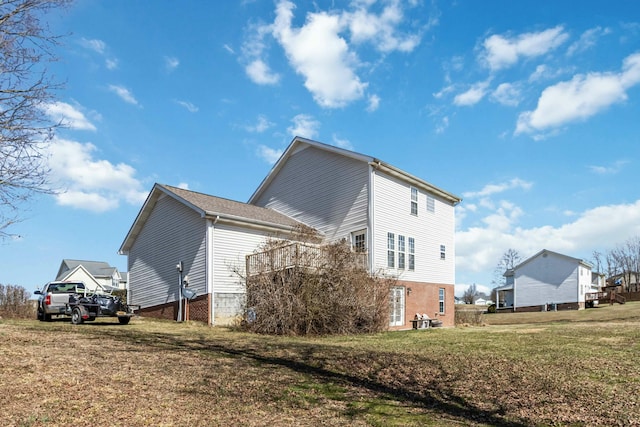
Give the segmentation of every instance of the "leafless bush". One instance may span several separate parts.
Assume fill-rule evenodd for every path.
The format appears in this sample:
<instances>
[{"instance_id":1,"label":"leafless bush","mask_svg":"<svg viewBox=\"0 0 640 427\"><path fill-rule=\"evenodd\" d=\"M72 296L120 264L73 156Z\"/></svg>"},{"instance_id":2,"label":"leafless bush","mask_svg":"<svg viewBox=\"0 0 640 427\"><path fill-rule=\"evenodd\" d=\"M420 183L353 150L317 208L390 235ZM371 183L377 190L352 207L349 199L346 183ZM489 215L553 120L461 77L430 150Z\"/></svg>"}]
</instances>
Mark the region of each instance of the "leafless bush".
<instances>
[{"instance_id":1,"label":"leafless bush","mask_svg":"<svg viewBox=\"0 0 640 427\"><path fill-rule=\"evenodd\" d=\"M34 304L29 300L30 294L22 286L12 285L6 285L0 284L0 316L11 318L24 318L35 317L35 313Z\"/></svg>"},{"instance_id":2,"label":"leafless bush","mask_svg":"<svg viewBox=\"0 0 640 427\"><path fill-rule=\"evenodd\" d=\"M484 314L484 310L475 308L467 309L462 309L456 308L455 313L455 325L458 326L468 325L479 326L483 324Z\"/></svg>"},{"instance_id":3,"label":"leafless bush","mask_svg":"<svg viewBox=\"0 0 640 427\"><path fill-rule=\"evenodd\" d=\"M388 306L389 290L394 280L370 275L362 262L364 254L353 253L346 242L324 245L314 245L298 242L270 241L259 250L261 258L257 274L248 276L246 282L248 315L246 325L248 329L258 333L288 335L320 335L370 333L384 330L388 322ZM307 242L314 239L300 239Z\"/></svg>"}]
</instances>

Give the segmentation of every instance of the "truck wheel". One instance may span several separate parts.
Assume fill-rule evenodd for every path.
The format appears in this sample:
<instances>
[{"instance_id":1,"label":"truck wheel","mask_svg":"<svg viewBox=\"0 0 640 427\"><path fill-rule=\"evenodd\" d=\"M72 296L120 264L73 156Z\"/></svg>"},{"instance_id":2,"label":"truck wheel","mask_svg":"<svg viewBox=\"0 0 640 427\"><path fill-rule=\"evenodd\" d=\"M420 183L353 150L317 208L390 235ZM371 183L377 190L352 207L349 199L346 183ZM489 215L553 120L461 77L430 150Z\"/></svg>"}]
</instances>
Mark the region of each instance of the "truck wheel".
<instances>
[{"instance_id":1,"label":"truck wheel","mask_svg":"<svg viewBox=\"0 0 640 427\"><path fill-rule=\"evenodd\" d=\"M46 322L51 322L52 318L52 315L50 314L46 314L48 313L43 312L43 320Z\"/></svg>"},{"instance_id":2,"label":"truck wheel","mask_svg":"<svg viewBox=\"0 0 640 427\"><path fill-rule=\"evenodd\" d=\"M39 308L37 311L37 320L42 321L44 321L44 314Z\"/></svg>"},{"instance_id":3,"label":"truck wheel","mask_svg":"<svg viewBox=\"0 0 640 427\"><path fill-rule=\"evenodd\" d=\"M80 324L83 322L82 315L81 311L79 307L75 307L72 311L71 318L71 322L76 325Z\"/></svg>"},{"instance_id":4,"label":"truck wheel","mask_svg":"<svg viewBox=\"0 0 640 427\"><path fill-rule=\"evenodd\" d=\"M130 317L126 317L122 316L124 317L118 317L118 320L121 325L125 325L129 324L130 320Z\"/></svg>"}]
</instances>

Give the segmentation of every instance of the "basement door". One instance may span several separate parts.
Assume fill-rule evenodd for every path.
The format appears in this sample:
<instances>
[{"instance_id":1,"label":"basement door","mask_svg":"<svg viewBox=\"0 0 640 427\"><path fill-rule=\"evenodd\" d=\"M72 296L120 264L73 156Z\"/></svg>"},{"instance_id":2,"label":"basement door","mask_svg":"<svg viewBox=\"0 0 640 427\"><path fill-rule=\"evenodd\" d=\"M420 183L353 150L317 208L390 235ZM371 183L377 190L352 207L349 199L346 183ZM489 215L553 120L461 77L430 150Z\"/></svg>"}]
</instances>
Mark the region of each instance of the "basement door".
<instances>
[{"instance_id":1,"label":"basement door","mask_svg":"<svg viewBox=\"0 0 640 427\"><path fill-rule=\"evenodd\" d=\"M391 289L390 300L390 326L400 326L404 324L404 314L405 308L404 291L404 287L395 287Z\"/></svg>"}]
</instances>

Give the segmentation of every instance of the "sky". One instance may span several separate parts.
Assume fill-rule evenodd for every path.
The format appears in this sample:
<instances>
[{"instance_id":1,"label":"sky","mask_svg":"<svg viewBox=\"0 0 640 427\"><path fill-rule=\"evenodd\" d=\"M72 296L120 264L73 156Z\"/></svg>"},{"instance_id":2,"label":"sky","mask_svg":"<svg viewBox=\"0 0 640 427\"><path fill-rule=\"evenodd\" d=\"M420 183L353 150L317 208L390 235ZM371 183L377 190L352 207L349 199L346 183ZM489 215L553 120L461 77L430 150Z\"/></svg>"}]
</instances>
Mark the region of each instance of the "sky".
<instances>
[{"instance_id":1,"label":"sky","mask_svg":"<svg viewBox=\"0 0 640 427\"><path fill-rule=\"evenodd\" d=\"M61 191L55 195L39 195L23 206L23 221L5 230L16 235L0 243L0 283L21 285L31 292L54 278L63 258L104 261L126 272L126 257L117 251L155 182L246 202L295 135L375 156L463 199L456 209L456 294L474 283L480 291L490 291L496 265L507 249L514 249L524 258L546 249L589 261L596 250L603 253L640 234L640 1L622 1L374 0L294 2L285 0L183 1L79 0L68 8L45 16L52 33L65 35L48 72L64 86L43 112L63 124L48 151L52 183Z\"/></svg>"}]
</instances>

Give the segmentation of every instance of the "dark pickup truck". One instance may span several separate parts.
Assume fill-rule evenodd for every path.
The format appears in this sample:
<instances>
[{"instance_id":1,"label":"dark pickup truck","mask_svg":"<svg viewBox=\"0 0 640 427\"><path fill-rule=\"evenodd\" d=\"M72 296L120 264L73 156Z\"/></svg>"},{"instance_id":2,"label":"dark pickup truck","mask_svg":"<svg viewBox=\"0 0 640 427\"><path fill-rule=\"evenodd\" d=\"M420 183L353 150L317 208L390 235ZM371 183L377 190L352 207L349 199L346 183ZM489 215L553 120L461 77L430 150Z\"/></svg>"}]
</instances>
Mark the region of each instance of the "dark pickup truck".
<instances>
[{"instance_id":1,"label":"dark pickup truck","mask_svg":"<svg viewBox=\"0 0 640 427\"><path fill-rule=\"evenodd\" d=\"M128 324L134 313L133 307L128 305L118 297L107 293L101 294L88 291L83 282L48 282L43 289L35 292L38 297L37 318L42 321L50 321L54 315L70 316L73 324L79 324L85 321L92 321L99 317L117 317L120 324Z\"/></svg>"}]
</instances>

